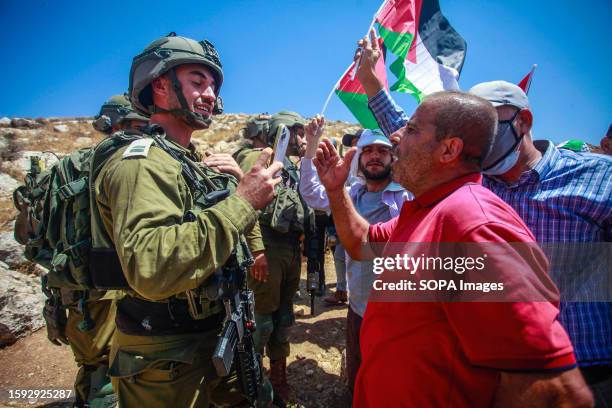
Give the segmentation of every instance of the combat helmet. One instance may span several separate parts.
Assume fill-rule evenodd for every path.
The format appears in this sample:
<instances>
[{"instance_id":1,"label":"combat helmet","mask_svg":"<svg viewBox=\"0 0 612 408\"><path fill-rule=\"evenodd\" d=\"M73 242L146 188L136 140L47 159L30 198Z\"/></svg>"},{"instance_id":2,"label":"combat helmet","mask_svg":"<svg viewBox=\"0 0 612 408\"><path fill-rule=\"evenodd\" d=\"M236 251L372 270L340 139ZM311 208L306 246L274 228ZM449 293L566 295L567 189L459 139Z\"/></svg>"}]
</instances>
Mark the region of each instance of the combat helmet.
<instances>
[{"instance_id":1,"label":"combat helmet","mask_svg":"<svg viewBox=\"0 0 612 408\"><path fill-rule=\"evenodd\" d=\"M269 118L268 125L267 142L271 147L274 143L274 139L279 125L283 124L289 128L292 128L296 126L304 127L306 120L302 116L295 112L289 111L280 111Z\"/></svg>"},{"instance_id":2,"label":"combat helmet","mask_svg":"<svg viewBox=\"0 0 612 408\"><path fill-rule=\"evenodd\" d=\"M269 122L271 117L268 113L264 113L257 115L253 116L246 121L246 126L243 130L243 134L245 138L249 139L253 139L261 135L263 136L263 140L267 141L268 134L269 130Z\"/></svg>"},{"instance_id":3,"label":"combat helmet","mask_svg":"<svg viewBox=\"0 0 612 408\"><path fill-rule=\"evenodd\" d=\"M211 123L211 119L205 118L200 114L190 110L181 90L181 85L176 76L175 67L186 64L200 64L206 66L215 78L217 99L212 114L222 113L222 104L221 99L218 95L223 81L222 65L217 52L213 44L207 40L197 41L177 35L173 32L166 36L159 38L147 46L142 53L134 57L130 71L129 86L129 96L133 106L138 112L147 115L162 111L159 107L154 106L151 83L155 79L167 73L172 81L175 92L182 108L169 112L175 115L185 117L188 123L198 128L203 124L207 126Z\"/></svg>"},{"instance_id":4,"label":"combat helmet","mask_svg":"<svg viewBox=\"0 0 612 408\"><path fill-rule=\"evenodd\" d=\"M113 127L118 125L126 115L133 111L129 100L126 94L121 94L113 96L103 103L97 117L96 115L92 125L96 130L106 134L111 134Z\"/></svg>"}]
</instances>

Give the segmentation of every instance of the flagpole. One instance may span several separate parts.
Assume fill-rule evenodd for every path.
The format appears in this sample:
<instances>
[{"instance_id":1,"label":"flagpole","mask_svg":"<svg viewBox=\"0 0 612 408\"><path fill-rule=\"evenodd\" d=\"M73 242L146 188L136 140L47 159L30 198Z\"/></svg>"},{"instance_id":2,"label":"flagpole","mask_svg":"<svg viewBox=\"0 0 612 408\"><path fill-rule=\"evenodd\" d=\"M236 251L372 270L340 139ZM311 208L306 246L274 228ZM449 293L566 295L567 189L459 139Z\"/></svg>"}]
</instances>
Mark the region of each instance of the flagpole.
<instances>
[{"instance_id":1,"label":"flagpole","mask_svg":"<svg viewBox=\"0 0 612 408\"><path fill-rule=\"evenodd\" d=\"M323 116L334 93L339 84L343 77L347 74L349 70L353 67L354 63L350 64L348 68L346 69L333 86L326 99L322 109L320 115Z\"/></svg>"},{"instance_id":2,"label":"flagpole","mask_svg":"<svg viewBox=\"0 0 612 408\"><path fill-rule=\"evenodd\" d=\"M320 114L323 117L333 94L342 78L345 76L354 64L351 64L344 72L336 82L331 90L328 95L326 99ZM379 8L376 12L368 29L365 36L367 36L374 26L377 17L380 12L383 8L387 1L387 0L382 2ZM359 68L359 64L361 60L361 56L351 76L351 80L354 80L356 73L357 69Z\"/></svg>"},{"instance_id":3,"label":"flagpole","mask_svg":"<svg viewBox=\"0 0 612 408\"><path fill-rule=\"evenodd\" d=\"M532 80L533 80L533 76L537 67L537 64L533 64L530 74L530 77L527 84L526 88L525 93L528 94L531 84Z\"/></svg>"}]
</instances>

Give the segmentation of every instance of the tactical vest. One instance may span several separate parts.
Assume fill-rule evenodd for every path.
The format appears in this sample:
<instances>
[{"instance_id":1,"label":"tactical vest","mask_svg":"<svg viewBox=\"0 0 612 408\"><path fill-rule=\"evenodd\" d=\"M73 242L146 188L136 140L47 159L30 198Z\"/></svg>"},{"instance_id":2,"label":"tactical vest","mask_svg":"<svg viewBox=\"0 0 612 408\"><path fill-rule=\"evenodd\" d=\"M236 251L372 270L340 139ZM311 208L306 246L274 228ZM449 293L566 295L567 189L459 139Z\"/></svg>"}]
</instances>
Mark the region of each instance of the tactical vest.
<instances>
[{"instance_id":1,"label":"tactical vest","mask_svg":"<svg viewBox=\"0 0 612 408\"><path fill-rule=\"evenodd\" d=\"M25 184L16 189L13 195L14 204L19 211L15 224L15 239L24 245L26 258L48 269L47 282L48 287L85 291L91 289L129 289L117 253L101 219L95 198L94 182L107 160L120 149L143 137L154 137L154 145L162 146L164 150L175 149L164 138L163 132L155 135L131 131L122 131L114 134L93 147L79 150L65 157L46 171L42 171L35 164L25 178ZM197 164L198 156L190 158L175 152L173 157L182 165L183 175L190 189L193 198L192 211L200 211L209 207L219 199L219 194L229 194L222 191L234 192L237 182L233 176L217 173L206 167Z\"/></svg>"},{"instance_id":2,"label":"tactical vest","mask_svg":"<svg viewBox=\"0 0 612 408\"><path fill-rule=\"evenodd\" d=\"M286 156L283 161L284 167L281 171L282 183L276 186L275 197L260 213L259 220L261 225L269 227L275 232L283 234L290 233L300 233L304 232L305 211L311 211L304 203L299 193L299 177L297 167ZM249 148L243 148L232 154L239 164L250 152L263 150L257 148L253 149Z\"/></svg>"},{"instance_id":3,"label":"tactical vest","mask_svg":"<svg viewBox=\"0 0 612 408\"><path fill-rule=\"evenodd\" d=\"M214 273L199 287L171 297L163 301L151 301L129 294L117 302L117 327L121 332L132 335L147 336L173 335L198 332L220 327L223 320L223 305L217 299L221 268ZM161 148L181 165L183 178L190 191L190 199L186 204L182 222L194 222L197 218L197 213L206 209L223 200L235 191L238 182L232 175L219 173L201 164L201 156L194 152L189 152L163 140L163 134L157 134L154 146ZM111 249L112 242L106 233L93 239L95 251L102 259ZM250 257L244 238L241 236L241 244L234 249L237 261L242 262ZM99 217L96 222L102 225ZM156 132L163 131L159 127Z\"/></svg>"}]
</instances>

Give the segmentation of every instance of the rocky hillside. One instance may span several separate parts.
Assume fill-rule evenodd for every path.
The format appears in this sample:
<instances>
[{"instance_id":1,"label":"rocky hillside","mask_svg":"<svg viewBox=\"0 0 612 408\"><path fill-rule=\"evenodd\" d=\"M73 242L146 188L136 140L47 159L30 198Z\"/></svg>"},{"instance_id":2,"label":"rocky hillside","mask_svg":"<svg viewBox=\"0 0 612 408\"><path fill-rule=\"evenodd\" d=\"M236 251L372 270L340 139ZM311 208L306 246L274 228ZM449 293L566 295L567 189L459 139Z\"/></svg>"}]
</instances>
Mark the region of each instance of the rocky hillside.
<instances>
[{"instance_id":1,"label":"rocky hillside","mask_svg":"<svg viewBox=\"0 0 612 408\"><path fill-rule=\"evenodd\" d=\"M41 327L43 323L41 313L44 296L40 293L38 276L43 269L30 264L21 254L24 250L12 237L14 219L16 214L12 201L12 192L21 182L30 165L30 156L35 155L43 156L48 167L58 160L57 159L77 149L91 146L105 137L91 127L92 118L41 118L37 119L15 118L0 118L0 347L13 343L18 339ZM245 114L225 114L216 117L210 129L197 132L192 139L200 151L232 152L238 148L241 143L241 130L249 116ZM340 138L345 132L354 131L359 127L345 122L333 121L327 125L328 135Z\"/></svg>"}]
</instances>

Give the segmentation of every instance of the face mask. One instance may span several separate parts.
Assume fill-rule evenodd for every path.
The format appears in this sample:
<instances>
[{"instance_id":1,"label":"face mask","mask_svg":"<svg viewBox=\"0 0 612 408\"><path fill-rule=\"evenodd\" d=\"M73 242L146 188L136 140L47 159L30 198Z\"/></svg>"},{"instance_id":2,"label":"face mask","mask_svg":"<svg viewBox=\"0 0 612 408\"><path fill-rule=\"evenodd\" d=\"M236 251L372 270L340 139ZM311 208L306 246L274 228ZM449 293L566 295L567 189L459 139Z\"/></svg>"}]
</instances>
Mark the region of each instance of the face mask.
<instances>
[{"instance_id":1,"label":"face mask","mask_svg":"<svg viewBox=\"0 0 612 408\"><path fill-rule=\"evenodd\" d=\"M514 150L509 154L500 162L494 166L486 170L483 170L483 174L495 176L496 175L501 175L505 173L514 167L518 160L519 154L518 150Z\"/></svg>"},{"instance_id":2,"label":"face mask","mask_svg":"<svg viewBox=\"0 0 612 408\"><path fill-rule=\"evenodd\" d=\"M514 128L513 123L520 110L515 113L511 120L499 121L498 126L498 130L495 138L493 147L487 156L483 164L483 173L487 175L500 175L505 173L511 169L517 163L519 156L518 148L523 135L519 136Z\"/></svg>"}]
</instances>

